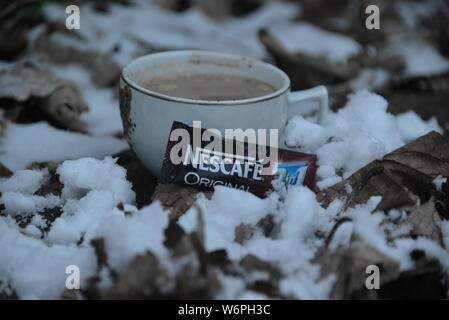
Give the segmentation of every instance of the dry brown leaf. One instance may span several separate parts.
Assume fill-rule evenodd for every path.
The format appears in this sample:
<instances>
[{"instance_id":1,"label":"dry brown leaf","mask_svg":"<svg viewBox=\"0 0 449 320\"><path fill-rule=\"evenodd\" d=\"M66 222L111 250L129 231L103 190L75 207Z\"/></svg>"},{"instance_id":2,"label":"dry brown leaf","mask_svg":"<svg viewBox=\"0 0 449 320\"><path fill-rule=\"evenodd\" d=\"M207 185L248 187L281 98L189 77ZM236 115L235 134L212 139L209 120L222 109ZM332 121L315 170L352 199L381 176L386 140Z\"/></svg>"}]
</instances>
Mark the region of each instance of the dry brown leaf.
<instances>
[{"instance_id":1,"label":"dry brown leaf","mask_svg":"<svg viewBox=\"0 0 449 320\"><path fill-rule=\"evenodd\" d=\"M159 298L163 297L163 293L159 289L168 282L168 278L166 272L160 264L156 256L150 252L146 252L145 254L136 256L130 263L118 279L115 285L101 293L100 295L102 299L138 299Z\"/></svg>"},{"instance_id":2,"label":"dry brown leaf","mask_svg":"<svg viewBox=\"0 0 449 320\"><path fill-rule=\"evenodd\" d=\"M172 295L176 298L188 298L209 299L214 298L221 286L216 273L216 267L225 268L226 260L221 265L217 265L218 260L212 260L204 248L204 225L201 208L194 204L197 211L197 219L196 230L188 234L173 220L170 221L168 226L165 231L165 239L164 244L171 252L174 258L178 258L183 256L181 270L175 275L174 280L175 286Z\"/></svg>"},{"instance_id":3,"label":"dry brown leaf","mask_svg":"<svg viewBox=\"0 0 449 320\"><path fill-rule=\"evenodd\" d=\"M221 288L221 284L217 276L217 274L214 268L210 268L204 273L198 272L198 269L191 264L184 264L183 268L179 272L176 277L175 281L174 298L179 299L211 299L215 298L217 293Z\"/></svg>"},{"instance_id":4,"label":"dry brown leaf","mask_svg":"<svg viewBox=\"0 0 449 320\"><path fill-rule=\"evenodd\" d=\"M52 73L38 68L32 63L27 62L25 63L17 63L12 68L0 70L0 98L3 99L9 98L19 102L24 102L32 98L45 98L49 96L58 89L65 85L64 81Z\"/></svg>"},{"instance_id":5,"label":"dry brown leaf","mask_svg":"<svg viewBox=\"0 0 449 320\"><path fill-rule=\"evenodd\" d=\"M435 207L435 202L432 200L418 207L412 208L407 218L403 223L397 227L400 228L409 225L411 229L408 235L413 238L420 237L426 237L435 241L444 247L442 232L440 226L442 220L441 220L440 216ZM401 235L402 238L405 235Z\"/></svg>"},{"instance_id":6,"label":"dry brown leaf","mask_svg":"<svg viewBox=\"0 0 449 320\"><path fill-rule=\"evenodd\" d=\"M199 193L198 189L192 187L176 185L172 184L158 184L152 197L152 201L160 201L163 206L171 211L170 215L170 219L174 219L176 220L182 215L195 203L197 194ZM209 198L211 197L212 193L211 191L204 191L203 193Z\"/></svg>"},{"instance_id":7,"label":"dry brown leaf","mask_svg":"<svg viewBox=\"0 0 449 320\"><path fill-rule=\"evenodd\" d=\"M384 156L383 160L376 160L356 172L348 178L320 192L317 198L325 207L336 198L346 199L346 207L352 207L358 204L364 204L371 196L383 196L377 208L379 210L386 210L406 206L414 206L418 198L423 202L429 201L432 192L435 188L432 182L438 175L449 176L449 141L437 132L432 132ZM350 185L353 190L351 194L347 194L346 185Z\"/></svg>"},{"instance_id":8,"label":"dry brown leaf","mask_svg":"<svg viewBox=\"0 0 449 320\"><path fill-rule=\"evenodd\" d=\"M328 61L324 58L298 52L298 53L288 52L277 39L276 34L266 29L261 29L258 37L267 50L274 58L276 65L286 72L291 80L293 90L305 89L319 85L326 85L331 93L331 103L336 99L338 103L350 92L353 90L353 81L362 69L366 68L377 69L379 68L393 73L396 75L401 73L404 69L404 63L402 59L394 56L390 56L383 54L372 55L366 54L360 54L349 59L347 63L333 63Z\"/></svg>"},{"instance_id":9,"label":"dry brown leaf","mask_svg":"<svg viewBox=\"0 0 449 320\"><path fill-rule=\"evenodd\" d=\"M270 54L274 57L277 66L286 72L289 76L291 80L293 89L304 89L319 85L329 85L347 80L355 76L358 66L354 65L337 65L331 64L324 59L301 53L292 54L286 51L276 38L272 32L266 29L259 31L259 38L262 43Z\"/></svg>"},{"instance_id":10,"label":"dry brown leaf","mask_svg":"<svg viewBox=\"0 0 449 320\"><path fill-rule=\"evenodd\" d=\"M153 3L165 9L177 12L182 11L190 7L190 1L180 0L153 0Z\"/></svg>"},{"instance_id":11,"label":"dry brown leaf","mask_svg":"<svg viewBox=\"0 0 449 320\"><path fill-rule=\"evenodd\" d=\"M381 271L380 283L381 287L385 284L397 278L400 275L398 263L375 248L368 244L358 234L353 234L349 248L339 248L334 252L324 247L320 248L312 262L321 265L321 277L324 278L333 274L337 276L337 279L333 286L330 296L331 299L345 299L352 298L354 293L365 290L365 282L367 277L366 268L369 265L377 265ZM375 294L375 290L370 291Z\"/></svg>"},{"instance_id":12,"label":"dry brown leaf","mask_svg":"<svg viewBox=\"0 0 449 320\"><path fill-rule=\"evenodd\" d=\"M436 258L427 255L425 251L415 249L410 252L410 257L416 263L412 270L401 272L400 276L395 280L385 284L381 287L378 293L378 299L401 299L438 300L447 298L447 280L445 274Z\"/></svg>"},{"instance_id":13,"label":"dry brown leaf","mask_svg":"<svg viewBox=\"0 0 449 320\"><path fill-rule=\"evenodd\" d=\"M36 195L43 196L47 196L48 194L52 194L57 196L61 196L62 189L64 186L60 181L59 176L56 172L60 164L61 163L49 161L51 162L35 162L28 166L27 169L36 170L48 169L48 174L44 176L44 180L42 182L41 186L35 193Z\"/></svg>"},{"instance_id":14,"label":"dry brown leaf","mask_svg":"<svg viewBox=\"0 0 449 320\"><path fill-rule=\"evenodd\" d=\"M262 260L252 254L248 254L239 261L239 266L243 268L246 273L241 276L248 279L247 274L253 272L264 273L268 276L266 278L256 279L251 281L247 279L247 284L248 288L254 291L263 293L269 297L277 299L293 299L294 297L285 294L280 291L279 284L280 280L284 277L283 273L279 267L274 263Z\"/></svg>"},{"instance_id":15,"label":"dry brown leaf","mask_svg":"<svg viewBox=\"0 0 449 320\"><path fill-rule=\"evenodd\" d=\"M202 236L203 227L200 211L195 232L188 234L172 219L165 230L165 239L164 244L172 254L171 258L179 265L175 274L167 273L163 266L152 252L148 251L144 254L134 257L122 273L117 276L114 271L109 267L107 251L103 239L95 239L91 243L95 250L97 261L97 274L88 280L83 293L84 298L91 299L123 299L186 298L211 299L215 297L221 286L214 266L209 260L204 248ZM102 278L101 273L105 268L114 284L110 288L103 290L98 286ZM173 289L168 290L169 286Z\"/></svg>"},{"instance_id":16,"label":"dry brown leaf","mask_svg":"<svg viewBox=\"0 0 449 320\"><path fill-rule=\"evenodd\" d=\"M435 207L441 218L445 220L449 220L449 177L446 177L446 182L442 183L441 189L441 193L437 194L435 205Z\"/></svg>"},{"instance_id":17,"label":"dry brown leaf","mask_svg":"<svg viewBox=\"0 0 449 320\"><path fill-rule=\"evenodd\" d=\"M4 177L7 178L12 176L13 174L13 172L1 163L0 164L0 177Z\"/></svg>"},{"instance_id":18,"label":"dry brown leaf","mask_svg":"<svg viewBox=\"0 0 449 320\"><path fill-rule=\"evenodd\" d=\"M210 18L216 20L223 20L232 16L241 16L249 14L269 2L274 0L223 0L219 1L201 0L197 0L196 3L200 10Z\"/></svg>"},{"instance_id":19,"label":"dry brown leaf","mask_svg":"<svg viewBox=\"0 0 449 320\"><path fill-rule=\"evenodd\" d=\"M85 50L74 46L70 46L64 43L59 42L51 37L53 31L49 30L44 30L37 38L34 44L33 53L37 52L38 53L43 54L49 58L51 62L64 65L72 63L80 65L90 72L92 81L99 87L110 87L116 85L120 76L121 70L120 66L107 54L91 50Z\"/></svg>"},{"instance_id":20,"label":"dry brown leaf","mask_svg":"<svg viewBox=\"0 0 449 320\"><path fill-rule=\"evenodd\" d=\"M241 223L235 227L235 236L234 241L237 243L242 244L251 238L256 230L261 230L265 237L269 237L274 227L274 220L273 215L269 214L261 219L254 225Z\"/></svg>"},{"instance_id":21,"label":"dry brown leaf","mask_svg":"<svg viewBox=\"0 0 449 320\"><path fill-rule=\"evenodd\" d=\"M187 233L180 227L176 221L170 220L168 227L164 230L165 239L164 244L171 252L174 257L185 255L194 251L194 247L192 243L191 239Z\"/></svg>"},{"instance_id":22,"label":"dry brown leaf","mask_svg":"<svg viewBox=\"0 0 449 320\"><path fill-rule=\"evenodd\" d=\"M240 262L240 264L246 271L259 271L268 273L270 277L274 280L280 280L283 276L282 272L275 264L261 260L258 257L251 254L247 254Z\"/></svg>"},{"instance_id":23,"label":"dry brown leaf","mask_svg":"<svg viewBox=\"0 0 449 320\"><path fill-rule=\"evenodd\" d=\"M18 63L11 68L0 71L0 105L8 110L11 107L15 108L16 112L14 120L22 114L37 114L42 118L46 119L58 125L73 131L85 132L87 127L86 123L80 119L80 114L88 110L88 106L84 102L76 88L47 70L43 70L30 63Z\"/></svg>"},{"instance_id":24,"label":"dry brown leaf","mask_svg":"<svg viewBox=\"0 0 449 320\"><path fill-rule=\"evenodd\" d=\"M252 233L253 235L254 228L251 224L247 224L241 223L235 227L235 237L234 241L237 243L242 244L252 237Z\"/></svg>"}]
</instances>

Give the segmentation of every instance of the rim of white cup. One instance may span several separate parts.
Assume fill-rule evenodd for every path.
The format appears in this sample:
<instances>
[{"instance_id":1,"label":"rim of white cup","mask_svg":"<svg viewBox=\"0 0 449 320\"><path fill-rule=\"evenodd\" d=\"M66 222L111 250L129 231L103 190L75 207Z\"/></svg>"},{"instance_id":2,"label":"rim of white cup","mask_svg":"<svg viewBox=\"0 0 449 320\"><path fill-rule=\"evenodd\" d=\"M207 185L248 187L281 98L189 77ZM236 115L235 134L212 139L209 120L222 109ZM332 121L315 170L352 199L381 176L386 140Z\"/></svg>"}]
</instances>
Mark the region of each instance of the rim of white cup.
<instances>
[{"instance_id":1,"label":"rim of white cup","mask_svg":"<svg viewBox=\"0 0 449 320\"><path fill-rule=\"evenodd\" d=\"M251 104L275 98L283 94L290 89L290 79L283 71L271 64L255 59L243 56L204 50L176 50L174 51L169 51L154 53L142 56L131 61L123 70L121 74L121 77L124 82L132 88L144 94L165 100L190 104L205 105L234 105ZM137 82L131 79L131 72L128 70L135 65L143 62L151 57L153 58L157 55L175 55L186 54L190 55L199 54L204 54L231 59L247 59L254 65L260 65L281 76L285 83L277 90L269 94L252 98L231 100L208 100L190 99L166 95L140 86Z\"/></svg>"}]
</instances>

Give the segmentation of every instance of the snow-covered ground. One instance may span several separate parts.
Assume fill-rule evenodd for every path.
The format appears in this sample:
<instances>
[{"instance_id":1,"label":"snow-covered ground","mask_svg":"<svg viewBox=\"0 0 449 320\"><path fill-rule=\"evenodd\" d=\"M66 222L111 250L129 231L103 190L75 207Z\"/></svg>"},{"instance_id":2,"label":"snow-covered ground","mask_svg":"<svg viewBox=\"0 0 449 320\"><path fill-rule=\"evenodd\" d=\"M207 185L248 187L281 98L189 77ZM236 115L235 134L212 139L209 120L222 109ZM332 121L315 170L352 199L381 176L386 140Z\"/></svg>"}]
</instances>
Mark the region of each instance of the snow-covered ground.
<instances>
[{"instance_id":1,"label":"snow-covered ground","mask_svg":"<svg viewBox=\"0 0 449 320\"><path fill-rule=\"evenodd\" d=\"M60 76L76 85L91 108L82 118L89 124L90 136L57 129L43 122L31 124L9 124L0 144L0 162L15 172L13 176L0 182L1 201L5 206L5 216L0 216L0 279L9 282L21 299L59 298L65 289L67 265L79 265L82 287L85 280L96 274L96 257L89 240L104 237L110 267L120 274L134 256L150 249L170 275L177 272L176 262L164 245L164 230L169 223L168 212L157 202L140 209L135 206L135 195L126 177L126 171L109 156L127 148L126 142L111 136L121 128L119 112L112 89L96 89L83 67L72 65L63 67L52 65L51 69ZM313 192L304 187L291 188L282 201L276 193L265 199L240 191L219 186L210 200L200 194L196 202L203 212L206 251L225 248L231 259L239 259L250 253L281 268L284 275L280 287L283 294L304 299L328 298L335 279L334 274L320 280L320 266L311 262L318 247L323 245L323 240L316 236L317 231L329 232L343 204L337 199L324 209L317 201ZM351 56L359 53L360 47L353 39L338 37L308 24L298 23L291 29L289 20L297 14L296 7L286 3L273 3L247 17L221 23L213 22L196 9L179 14L171 13L145 2L136 7L112 6L109 13L101 14L88 7L83 7L80 34L88 41L79 43L63 34L59 40L105 52L120 43L121 50L112 56L122 66L134 58L139 49L133 38L166 48L196 48L230 52L260 58L265 57L266 51L257 38L257 30L267 26L279 31L288 26L289 33L283 33L282 43L291 44L286 49L321 56L333 62L345 62ZM353 94L344 108L329 114L326 126L320 126L301 116L292 116L287 127L287 144L318 155L318 188L323 189L340 181L370 162L432 130L442 132L435 119L424 121L412 111L396 116L387 111L388 102L379 95L362 90ZM425 239L400 239L387 244L380 225L382 213L372 213L381 199L374 197L366 204L349 210L344 214L355 219L336 234L332 247L349 245L350 234L356 230L371 245L399 263L401 271L414 267L408 253L415 248L423 248L449 271L449 254L433 241ZM403 47L402 51L412 74L429 74L449 65L443 58L433 59L434 49L426 49L419 58L416 50ZM60 161L57 172L64 187L60 196L53 195L41 196L35 194L48 176L48 170L26 170L32 162ZM241 244L234 241L234 229L241 224L255 225L268 214L272 215L279 228L272 237L267 237L257 230L249 240ZM262 294L249 290L243 279L221 274L222 289L216 298L267 298ZM54 221L48 233L40 230L47 224L36 212L62 206L62 215ZM191 208L178 221L186 232L196 230L198 209ZM46 8L47 15L55 20L65 16L64 7L52 5ZM18 215L28 216L32 220L23 233L13 218ZM449 224L442 223L444 241L449 247ZM107 288L111 281L104 275L100 286ZM307 44L295 42L297 36L308 39ZM426 64L417 64L415 59L424 59ZM328 51L329 40L335 50ZM126 210L117 208L121 202Z\"/></svg>"}]
</instances>

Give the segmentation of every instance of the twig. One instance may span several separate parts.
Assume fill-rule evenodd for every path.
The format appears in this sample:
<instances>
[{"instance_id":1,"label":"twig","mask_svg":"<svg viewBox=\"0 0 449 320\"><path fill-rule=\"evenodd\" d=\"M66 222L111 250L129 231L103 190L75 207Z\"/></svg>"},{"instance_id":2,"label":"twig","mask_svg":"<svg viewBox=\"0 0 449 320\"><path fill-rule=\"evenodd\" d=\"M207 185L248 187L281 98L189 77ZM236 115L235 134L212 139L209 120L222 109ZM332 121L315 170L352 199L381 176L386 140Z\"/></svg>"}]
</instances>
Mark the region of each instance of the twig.
<instances>
[{"instance_id":1,"label":"twig","mask_svg":"<svg viewBox=\"0 0 449 320\"><path fill-rule=\"evenodd\" d=\"M337 215L337 216L346 211L352 203L353 201L360 193L370 180L371 178L381 174L383 173L384 169L382 166L376 166L364 174L360 180L356 185L355 190L353 190L345 202L345 204Z\"/></svg>"},{"instance_id":2,"label":"twig","mask_svg":"<svg viewBox=\"0 0 449 320\"><path fill-rule=\"evenodd\" d=\"M352 218L347 217L343 217L338 220L337 221L333 227L331 231L325 241L325 247L328 248L336 232L341 225L347 222L352 222Z\"/></svg>"}]
</instances>

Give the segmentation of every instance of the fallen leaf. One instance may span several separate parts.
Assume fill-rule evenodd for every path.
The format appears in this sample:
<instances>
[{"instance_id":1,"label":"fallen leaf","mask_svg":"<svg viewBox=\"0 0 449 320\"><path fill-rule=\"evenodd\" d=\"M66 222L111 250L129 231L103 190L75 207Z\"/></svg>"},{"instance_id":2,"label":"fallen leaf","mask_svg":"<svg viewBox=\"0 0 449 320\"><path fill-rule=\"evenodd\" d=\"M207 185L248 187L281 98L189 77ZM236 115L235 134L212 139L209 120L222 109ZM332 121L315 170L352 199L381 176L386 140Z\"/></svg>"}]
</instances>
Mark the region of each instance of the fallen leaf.
<instances>
[{"instance_id":1,"label":"fallen leaf","mask_svg":"<svg viewBox=\"0 0 449 320\"><path fill-rule=\"evenodd\" d=\"M1 163L0 164L0 177L4 177L7 178L12 176L13 174L13 172Z\"/></svg>"},{"instance_id":2,"label":"fallen leaf","mask_svg":"<svg viewBox=\"0 0 449 320\"><path fill-rule=\"evenodd\" d=\"M381 286L377 293L378 299L408 299L431 300L447 299L447 282L445 274L436 258L428 256L424 251L416 249L410 252L410 257L414 260L415 264L413 269L402 272L398 278Z\"/></svg>"},{"instance_id":3,"label":"fallen leaf","mask_svg":"<svg viewBox=\"0 0 449 320\"><path fill-rule=\"evenodd\" d=\"M64 81L52 73L48 71L40 69L30 62L23 63L17 63L11 68L0 70L0 98L4 99L7 98L13 99L19 102L24 102L32 97L37 98L46 98L61 87L65 85Z\"/></svg>"},{"instance_id":4,"label":"fallen leaf","mask_svg":"<svg viewBox=\"0 0 449 320\"><path fill-rule=\"evenodd\" d=\"M245 274L240 275L247 281L248 289L264 294L271 298L280 299L289 299L293 298L282 293L279 287L279 282L284 277L283 273L278 266L274 263L265 261L260 259L252 254L249 254L240 260L239 265L241 267L245 270ZM249 280L251 277L246 276L254 272L261 274L265 274L267 276L259 279Z\"/></svg>"},{"instance_id":5,"label":"fallen leaf","mask_svg":"<svg viewBox=\"0 0 449 320\"><path fill-rule=\"evenodd\" d=\"M253 236L254 232L258 229L262 231L262 232L265 237L269 237L274 227L274 222L273 215L269 214L261 219L254 225L241 223L235 227L235 238L234 240L236 243L243 244Z\"/></svg>"},{"instance_id":6,"label":"fallen leaf","mask_svg":"<svg viewBox=\"0 0 449 320\"><path fill-rule=\"evenodd\" d=\"M259 38L261 42L274 59L276 65L287 73L291 81L291 86L293 90L301 90L320 85L326 85L330 94L330 102L332 107L336 108L344 105L348 93L354 91L355 80L359 86L362 80L357 78L364 69L382 70L393 75L401 74L404 69L404 62L402 58L384 54L382 50L377 55L367 54L360 54L350 58L346 63L341 62L337 63L328 61L324 58L300 52L288 52L282 45L273 32L267 29L263 29L259 31ZM385 90L390 83L386 81L385 85L370 89ZM370 86L368 81L365 86Z\"/></svg>"},{"instance_id":7,"label":"fallen leaf","mask_svg":"<svg viewBox=\"0 0 449 320\"><path fill-rule=\"evenodd\" d=\"M167 10L170 10L176 12L181 12L190 8L192 4L192 2L191 1L181 0L154 0L153 3Z\"/></svg>"},{"instance_id":8,"label":"fallen leaf","mask_svg":"<svg viewBox=\"0 0 449 320\"><path fill-rule=\"evenodd\" d=\"M163 206L171 211L170 214L170 219L174 219L177 220L182 215L195 203L197 194L199 193L198 189L192 187L170 184L158 184L152 197L152 201L160 201ZM203 193L210 199L212 192L210 191L204 191Z\"/></svg>"},{"instance_id":9,"label":"fallen leaf","mask_svg":"<svg viewBox=\"0 0 449 320\"><path fill-rule=\"evenodd\" d=\"M71 46L53 39L54 30L46 29L35 40L32 51L41 55L45 55L52 63L67 65L68 64L77 64L85 68L89 71L92 81L99 87L111 87L117 84L121 73L121 68L108 54L88 49L81 49L75 46Z\"/></svg>"},{"instance_id":10,"label":"fallen leaf","mask_svg":"<svg viewBox=\"0 0 449 320\"><path fill-rule=\"evenodd\" d=\"M280 280L283 276L283 274L279 268L272 263L264 261L255 256L251 254L248 254L240 261L240 265L245 269L248 271L260 271L268 273L271 279L276 280Z\"/></svg>"},{"instance_id":11,"label":"fallen leaf","mask_svg":"<svg viewBox=\"0 0 449 320\"><path fill-rule=\"evenodd\" d=\"M213 299L221 286L216 270L218 261L212 262L204 247L204 228L203 213L200 207L194 204L197 211L196 230L188 234L173 220L170 221L169 225L165 231L165 237L164 245L172 251L173 256L177 258L183 256L182 260L183 262L174 278L174 289L172 294L174 298L181 299L187 298L206 299ZM220 268L225 268L221 264Z\"/></svg>"},{"instance_id":12,"label":"fallen leaf","mask_svg":"<svg viewBox=\"0 0 449 320\"><path fill-rule=\"evenodd\" d=\"M380 282L381 287L386 283L390 282L399 277L399 267L398 263L375 248L365 242L362 237L357 234L353 234L351 240L349 248L338 248L335 252L324 247L318 249L313 262L321 265L321 278L325 278L331 275L336 275L337 277L330 294L330 299L347 299L354 298L355 293L360 294L360 291L369 291L373 292L374 296L365 297L376 298L375 294L375 290L366 290L365 282L369 274L366 273L366 267L370 265L375 265L379 267L381 275Z\"/></svg>"},{"instance_id":13,"label":"fallen leaf","mask_svg":"<svg viewBox=\"0 0 449 320\"><path fill-rule=\"evenodd\" d=\"M194 251L194 247L192 243L191 239L187 233L182 229L176 221L170 220L168 225L164 232L165 238L164 244L172 253L173 257L185 255Z\"/></svg>"},{"instance_id":14,"label":"fallen leaf","mask_svg":"<svg viewBox=\"0 0 449 320\"><path fill-rule=\"evenodd\" d=\"M64 186L60 181L59 176L56 171L60 164L56 162L34 162L26 169L37 170L47 169L49 173L45 175L41 186L35 193L36 195L43 196L50 194L58 196L61 196L62 189Z\"/></svg>"},{"instance_id":15,"label":"fallen leaf","mask_svg":"<svg viewBox=\"0 0 449 320\"><path fill-rule=\"evenodd\" d=\"M353 65L348 66L344 65L331 64L324 59L301 53L297 53L293 54L286 51L272 32L266 29L262 29L259 33L259 38L261 42L266 48L269 53L274 57L277 66L286 72L291 80L293 90L304 89L319 85L326 85L333 84L347 80L355 76L357 70L357 66Z\"/></svg>"},{"instance_id":16,"label":"fallen leaf","mask_svg":"<svg viewBox=\"0 0 449 320\"><path fill-rule=\"evenodd\" d=\"M435 241L443 247L444 247L443 237L440 226L441 222L440 216L435 207L435 202L431 199L431 200L424 204L420 206L412 208L411 211L404 222L397 227L400 228L407 225L411 228L409 233L407 236L411 237L414 239L421 236L426 237ZM402 234L401 237L405 237Z\"/></svg>"},{"instance_id":17,"label":"fallen leaf","mask_svg":"<svg viewBox=\"0 0 449 320\"><path fill-rule=\"evenodd\" d=\"M241 223L235 227L235 237L234 241L237 243L242 244L245 242L249 239L250 239L254 231L254 227L250 224L247 224Z\"/></svg>"},{"instance_id":18,"label":"fallen leaf","mask_svg":"<svg viewBox=\"0 0 449 320\"><path fill-rule=\"evenodd\" d=\"M148 251L144 254L138 255L131 261L122 274L118 277L117 281L112 287L101 292L99 296L103 299L139 299L160 298L164 296L164 294L160 288L164 287L168 281L168 277L166 272L159 262L156 256L152 253Z\"/></svg>"},{"instance_id":19,"label":"fallen leaf","mask_svg":"<svg viewBox=\"0 0 449 320\"><path fill-rule=\"evenodd\" d=\"M446 182L442 183L441 190L440 194L437 195L437 199L435 203L435 207L439 214L441 218L445 220L449 220L449 179L447 176L446 178Z\"/></svg>"},{"instance_id":20,"label":"fallen leaf","mask_svg":"<svg viewBox=\"0 0 449 320\"><path fill-rule=\"evenodd\" d=\"M0 107L5 108L7 110L11 107L16 109L15 116L12 120L17 120L22 114L32 114L32 118L37 116L48 120L58 125L73 131L85 132L87 127L86 123L80 119L80 114L88 110L88 106L84 102L76 88L69 83L61 79L49 71L41 69L30 63L17 63L11 68L5 69L0 71Z\"/></svg>"},{"instance_id":21,"label":"fallen leaf","mask_svg":"<svg viewBox=\"0 0 449 320\"><path fill-rule=\"evenodd\" d=\"M335 198L346 199L345 208L364 203L373 196L379 196L383 198L375 210L384 210L415 205L419 198L423 202L429 201L431 194L436 189L432 182L438 175L449 176L449 141L437 132L433 131L402 147L384 156L383 160L376 160L356 172L348 178L322 191L318 194L317 198L326 208ZM352 194L347 193L347 185L352 186Z\"/></svg>"}]
</instances>

